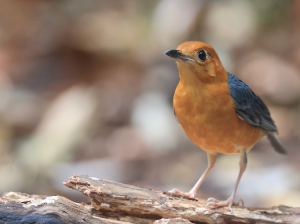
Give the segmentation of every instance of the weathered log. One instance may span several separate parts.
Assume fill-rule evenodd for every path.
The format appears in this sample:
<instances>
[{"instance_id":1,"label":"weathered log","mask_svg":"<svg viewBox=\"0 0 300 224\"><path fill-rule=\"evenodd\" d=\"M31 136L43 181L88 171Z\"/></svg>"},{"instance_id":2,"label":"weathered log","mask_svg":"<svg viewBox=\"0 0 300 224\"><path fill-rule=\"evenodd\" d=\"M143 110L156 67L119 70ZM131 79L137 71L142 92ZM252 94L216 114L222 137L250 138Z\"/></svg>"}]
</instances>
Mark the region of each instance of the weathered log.
<instances>
[{"instance_id":1,"label":"weathered log","mask_svg":"<svg viewBox=\"0 0 300 224\"><path fill-rule=\"evenodd\" d=\"M96 216L137 223L137 222L150 223L163 218L167 219L174 218L180 218L188 220L193 223L283 223L300 223L300 208L295 208L284 206L278 206L270 208L251 208L234 206L231 213L227 208L209 209L205 208L206 200L200 199L192 199L187 197L171 194L165 192L154 190L118 183L112 181L86 176L73 176L63 183L71 188L79 191L92 199L92 214Z\"/></svg>"},{"instance_id":2,"label":"weathered log","mask_svg":"<svg viewBox=\"0 0 300 224\"><path fill-rule=\"evenodd\" d=\"M0 201L0 223L74 223L109 224L116 223L120 224L131 223L153 223L157 224L176 223L259 223L300 223L300 208L295 208L284 206L280 206L269 208L251 208L234 206L232 212L225 208L211 209L205 208L206 200L200 199L191 199L186 197L175 195L160 191L143 188L88 176L79 176L75 175L63 182L66 186L79 191L92 199L92 203L76 203L66 198L59 196L50 196L52 197L11 192L4 194Z\"/></svg>"}]
</instances>

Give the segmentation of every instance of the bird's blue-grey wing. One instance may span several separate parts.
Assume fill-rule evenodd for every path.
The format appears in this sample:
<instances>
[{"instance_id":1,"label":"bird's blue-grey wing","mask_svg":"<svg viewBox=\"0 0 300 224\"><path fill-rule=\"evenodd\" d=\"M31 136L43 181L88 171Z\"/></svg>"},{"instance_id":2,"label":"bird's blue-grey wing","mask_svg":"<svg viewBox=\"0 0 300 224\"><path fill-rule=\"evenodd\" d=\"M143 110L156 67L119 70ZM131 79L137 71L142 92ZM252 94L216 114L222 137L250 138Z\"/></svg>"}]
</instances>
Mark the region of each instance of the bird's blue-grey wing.
<instances>
[{"instance_id":1,"label":"bird's blue-grey wing","mask_svg":"<svg viewBox=\"0 0 300 224\"><path fill-rule=\"evenodd\" d=\"M251 90L249 86L239 79L232 74L228 73L228 84L230 89L230 93L235 102L236 110L237 115L243 120L255 127L258 127L270 132L277 132L277 128L274 122L271 117L268 109L261 99Z\"/></svg>"}]
</instances>

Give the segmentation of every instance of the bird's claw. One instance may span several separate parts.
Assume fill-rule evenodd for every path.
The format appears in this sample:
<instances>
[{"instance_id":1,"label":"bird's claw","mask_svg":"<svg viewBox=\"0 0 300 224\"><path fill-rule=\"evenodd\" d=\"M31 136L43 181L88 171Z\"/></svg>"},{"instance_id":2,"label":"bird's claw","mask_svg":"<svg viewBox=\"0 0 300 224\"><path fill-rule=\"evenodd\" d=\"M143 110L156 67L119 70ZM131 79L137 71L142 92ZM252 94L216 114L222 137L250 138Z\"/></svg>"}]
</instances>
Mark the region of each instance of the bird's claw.
<instances>
[{"instance_id":1,"label":"bird's claw","mask_svg":"<svg viewBox=\"0 0 300 224\"><path fill-rule=\"evenodd\" d=\"M208 202L205 206L205 208L215 208L214 204L216 203L214 202Z\"/></svg>"},{"instance_id":2,"label":"bird's claw","mask_svg":"<svg viewBox=\"0 0 300 224\"><path fill-rule=\"evenodd\" d=\"M226 207L232 212L232 207L231 207L233 203L231 198L230 198L225 201L220 201L214 198L210 198L206 201L208 202L205 206L205 208L211 208Z\"/></svg>"},{"instance_id":3,"label":"bird's claw","mask_svg":"<svg viewBox=\"0 0 300 224\"><path fill-rule=\"evenodd\" d=\"M174 188L173 189L168 191L170 193L172 193L176 194L180 191L178 189Z\"/></svg>"},{"instance_id":4,"label":"bird's claw","mask_svg":"<svg viewBox=\"0 0 300 224\"><path fill-rule=\"evenodd\" d=\"M216 199L211 197L212 198L209 198L208 197L207 202L220 202Z\"/></svg>"},{"instance_id":5,"label":"bird's claw","mask_svg":"<svg viewBox=\"0 0 300 224\"><path fill-rule=\"evenodd\" d=\"M195 192L191 192L191 191L187 193L179 191L179 190L175 188L167 192L174 194L177 194L185 196L192 198L196 198L196 193Z\"/></svg>"},{"instance_id":6,"label":"bird's claw","mask_svg":"<svg viewBox=\"0 0 300 224\"><path fill-rule=\"evenodd\" d=\"M241 198L237 203L233 203L233 205L235 205L240 206L240 202L241 202L241 206L244 207L244 202Z\"/></svg>"}]
</instances>

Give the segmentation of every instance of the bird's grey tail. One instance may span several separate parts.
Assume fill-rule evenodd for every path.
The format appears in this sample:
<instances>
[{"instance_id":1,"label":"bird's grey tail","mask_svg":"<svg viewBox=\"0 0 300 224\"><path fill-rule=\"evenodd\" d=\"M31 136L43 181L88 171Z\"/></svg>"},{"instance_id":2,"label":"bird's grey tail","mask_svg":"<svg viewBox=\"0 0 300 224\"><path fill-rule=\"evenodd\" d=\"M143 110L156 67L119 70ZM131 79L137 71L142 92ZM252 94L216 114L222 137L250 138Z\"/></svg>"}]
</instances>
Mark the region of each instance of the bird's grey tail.
<instances>
[{"instance_id":1,"label":"bird's grey tail","mask_svg":"<svg viewBox=\"0 0 300 224\"><path fill-rule=\"evenodd\" d=\"M283 154L287 154L287 152L280 140L277 136L275 132L272 132L266 131L266 134L271 144L277 152Z\"/></svg>"}]
</instances>

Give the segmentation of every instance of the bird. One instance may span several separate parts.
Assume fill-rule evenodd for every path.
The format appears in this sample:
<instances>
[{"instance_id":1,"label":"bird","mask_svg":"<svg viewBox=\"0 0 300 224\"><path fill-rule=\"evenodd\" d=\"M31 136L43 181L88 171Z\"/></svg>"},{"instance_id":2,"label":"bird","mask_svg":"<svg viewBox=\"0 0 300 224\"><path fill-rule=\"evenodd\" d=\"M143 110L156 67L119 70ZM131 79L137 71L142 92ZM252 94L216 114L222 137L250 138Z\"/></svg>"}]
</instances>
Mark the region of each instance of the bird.
<instances>
[{"instance_id":1,"label":"bird","mask_svg":"<svg viewBox=\"0 0 300 224\"><path fill-rule=\"evenodd\" d=\"M216 163L216 155L220 153L223 154L240 154L240 165L239 173L232 193L228 199L223 201L212 198L207 199L206 208L212 208L227 207L232 211L237 190L240 180L247 166L247 154L251 149L262 137L266 135L274 149L281 154L288 153L277 135L278 131L267 107L261 99L251 89L248 85L238 78L225 70L216 52L213 47L206 43L198 41L186 41L178 46L175 50L168 50L164 54L175 59L179 73L180 80L176 88L173 99L174 112L186 135L199 147L207 153L208 165L206 169L194 186L189 192L182 192L175 188L169 193L184 195L192 198L196 198L196 192Z\"/></svg>"}]
</instances>

